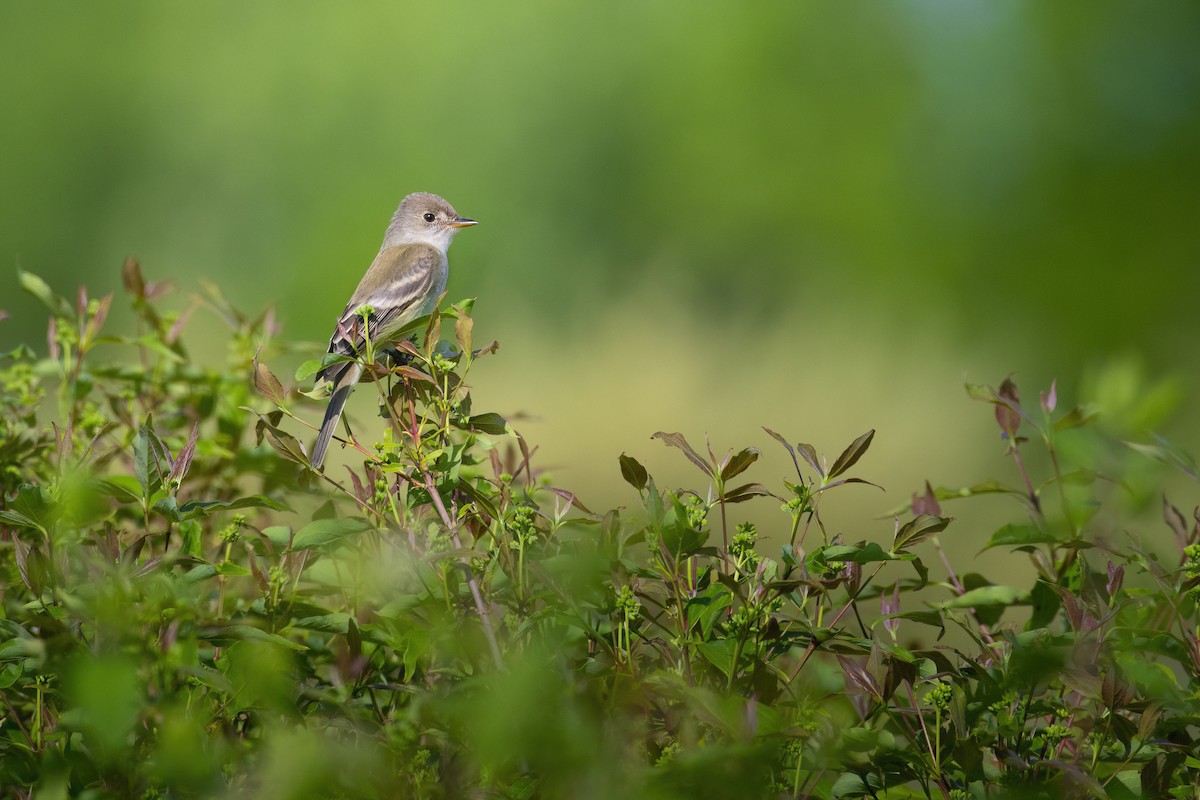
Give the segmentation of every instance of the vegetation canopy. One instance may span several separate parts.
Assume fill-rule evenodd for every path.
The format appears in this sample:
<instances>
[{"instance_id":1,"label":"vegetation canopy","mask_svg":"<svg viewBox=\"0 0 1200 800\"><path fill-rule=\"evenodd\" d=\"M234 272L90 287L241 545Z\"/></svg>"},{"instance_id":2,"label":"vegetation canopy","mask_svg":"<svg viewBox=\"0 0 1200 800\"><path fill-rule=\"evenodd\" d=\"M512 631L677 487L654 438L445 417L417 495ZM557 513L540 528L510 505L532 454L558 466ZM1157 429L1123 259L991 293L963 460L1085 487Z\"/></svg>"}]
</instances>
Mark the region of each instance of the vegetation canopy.
<instances>
[{"instance_id":1,"label":"vegetation canopy","mask_svg":"<svg viewBox=\"0 0 1200 800\"><path fill-rule=\"evenodd\" d=\"M1010 463L1005 480L936 489L914 474L912 500L876 530L845 534L821 509L829 491L875 491L860 472L875 431L826 456L788 431L764 430L762 445L785 450L795 470L778 484L753 477L757 447L723 451L668 431L653 436L696 468L691 487L661 487L634 454L613 463L630 487L630 509L591 510L537 469L532 450L500 415L475 409L467 379L473 363L498 349L476 338L469 302L446 305L412 325L410 342L370 343L360 357L378 399L379 420L340 437L353 463L318 474L309 468L306 447L319 411L295 387L323 365L311 360L284 382L267 365L289 351L270 312L247 317L210 286L182 312L163 308L171 287L146 281L131 260L123 276L136 330L116 334L105 327L113 297L64 299L36 276L22 272L19 283L50 310L46 354L23 345L0 356L0 797L534 798L811 798L1200 797L1200 508L1187 514L1162 498L1171 546L1155 553L1123 513L1121 476L1130 464L1164 463L1197 478L1196 462L1165 440L1129 444L1107 437L1084 406L1061 411L1055 387L1024 403L1013 380L967 390L992 410ZM1011 499L1012 518L978 546L1028 554L1031 581L997 583L976 564L953 564L939 541L958 532L943 508L983 494ZM226 363L198 364L183 341L192 313L205 307L229 328ZM774 514L768 530L746 521L748 507Z\"/></svg>"}]
</instances>

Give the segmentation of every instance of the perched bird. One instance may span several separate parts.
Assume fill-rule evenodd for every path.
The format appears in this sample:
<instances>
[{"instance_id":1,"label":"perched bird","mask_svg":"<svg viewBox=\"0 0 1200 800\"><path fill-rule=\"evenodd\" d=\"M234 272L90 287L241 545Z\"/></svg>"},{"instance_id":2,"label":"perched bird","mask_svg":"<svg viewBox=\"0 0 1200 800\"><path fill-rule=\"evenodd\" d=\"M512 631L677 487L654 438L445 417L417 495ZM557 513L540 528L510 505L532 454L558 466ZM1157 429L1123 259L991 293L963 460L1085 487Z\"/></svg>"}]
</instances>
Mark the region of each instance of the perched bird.
<instances>
[{"instance_id":1,"label":"perched bird","mask_svg":"<svg viewBox=\"0 0 1200 800\"><path fill-rule=\"evenodd\" d=\"M344 309L330 341L328 352L356 356L365 346L359 309L367 305L372 310L367 318L367 333L372 343L382 343L414 319L430 312L436 300L444 290L448 275L447 250L456 231L476 224L475 220L461 217L447 201L433 193L417 192L403 199L388 225L380 250ZM333 363L317 373L316 383L332 382L332 392L320 430L312 448L310 461L313 469L320 469L347 400L362 375L362 365L356 361Z\"/></svg>"}]
</instances>

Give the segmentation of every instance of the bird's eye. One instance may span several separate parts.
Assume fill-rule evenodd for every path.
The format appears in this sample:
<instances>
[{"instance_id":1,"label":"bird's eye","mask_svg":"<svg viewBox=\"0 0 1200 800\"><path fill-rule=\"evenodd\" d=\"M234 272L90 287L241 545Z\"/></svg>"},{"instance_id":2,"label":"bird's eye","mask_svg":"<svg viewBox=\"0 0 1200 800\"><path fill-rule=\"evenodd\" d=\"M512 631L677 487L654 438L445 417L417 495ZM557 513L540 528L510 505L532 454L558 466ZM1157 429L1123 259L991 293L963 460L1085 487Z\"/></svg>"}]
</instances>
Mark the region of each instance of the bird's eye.
<instances>
[{"instance_id":1,"label":"bird's eye","mask_svg":"<svg viewBox=\"0 0 1200 800\"><path fill-rule=\"evenodd\" d=\"M427 222L432 223L435 219L435 214L427 212L423 215L423 219Z\"/></svg>"}]
</instances>

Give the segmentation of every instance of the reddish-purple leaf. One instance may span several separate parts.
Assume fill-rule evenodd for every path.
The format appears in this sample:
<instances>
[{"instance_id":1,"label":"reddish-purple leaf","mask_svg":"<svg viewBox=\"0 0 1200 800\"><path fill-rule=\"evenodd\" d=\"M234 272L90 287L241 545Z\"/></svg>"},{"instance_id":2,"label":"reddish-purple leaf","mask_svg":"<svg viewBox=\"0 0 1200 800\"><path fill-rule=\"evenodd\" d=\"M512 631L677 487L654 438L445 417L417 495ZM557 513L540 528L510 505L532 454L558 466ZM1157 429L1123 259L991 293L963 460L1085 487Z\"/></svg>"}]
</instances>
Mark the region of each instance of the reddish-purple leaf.
<instances>
[{"instance_id":1,"label":"reddish-purple leaf","mask_svg":"<svg viewBox=\"0 0 1200 800\"><path fill-rule=\"evenodd\" d=\"M1049 392L1040 392L1041 405L1043 409L1047 414L1051 413L1055 410L1057 401L1056 392L1056 379L1052 381Z\"/></svg>"},{"instance_id":2,"label":"reddish-purple leaf","mask_svg":"<svg viewBox=\"0 0 1200 800\"><path fill-rule=\"evenodd\" d=\"M848 681L864 692L876 698L882 696L878 681L867 671L865 667L848 657L838 654L836 657L842 668Z\"/></svg>"},{"instance_id":3,"label":"reddish-purple leaf","mask_svg":"<svg viewBox=\"0 0 1200 800\"><path fill-rule=\"evenodd\" d=\"M833 478L844 472L854 465L868 449L874 436L875 431L873 428L853 441L841 454L830 469L828 477Z\"/></svg>"},{"instance_id":4,"label":"reddish-purple leaf","mask_svg":"<svg viewBox=\"0 0 1200 800\"><path fill-rule=\"evenodd\" d=\"M727 456L721 466L721 480L726 481L742 473L756 461L761 453L755 448L746 448L731 456Z\"/></svg>"},{"instance_id":5,"label":"reddish-purple leaf","mask_svg":"<svg viewBox=\"0 0 1200 800\"><path fill-rule=\"evenodd\" d=\"M1122 588L1124 573L1124 565L1119 566L1110 561L1107 563L1107 575L1106 590L1110 597L1114 596Z\"/></svg>"},{"instance_id":6,"label":"reddish-purple leaf","mask_svg":"<svg viewBox=\"0 0 1200 800\"><path fill-rule=\"evenodd\" d=\"M782 435L764 426L762 429L783 446L787 451L792 459L797 471L798 475L801 474L795 450Z\"/></svg>"},{"instance_id":7,"label":"reddish-purple leaf","mask_svg":"<svg viewBox=\"0 0 1200 800\"><path fill-rule=\"evenodd\" d=\"M815 449L812 445L802 442L797 444L796 449L804 459L821 477L825 477L825 473L821 466Z\"/></svg>"},{"instance_id":8,"label":"reddish-purple leaf","mask_svg":"<svg viewBox=\"0 0 1200 800\"><path fill-rule=\"evenodd\" d=\"M122 269L122 276L125 289L137 300L141 300L145 298L145 282L141 272L139 262L133 258L127 258L124 263Z\"/></svg>"},{"instance_id":9,"label":"reddish-purple leaf","mask_svg":"<svg viewBox=\"0 0 1200 800\"><path fill-rule=\"evenodd\" d=\"M943 515L934 491L928 481L926 481L924 495L913 494L912 511L914 515L919 515L926 514L939 517Z\"/></svg>"},{"instance_id":10,"label":"reddish-purple leaf","mask_svg":"<svg viewBox=\"0 0 1200 800\"><path fill-rule=\"evenodd\" d=\"M282 385L275 375L264 365L259 360L259 353L256 352L253 362L253 382L256 389L259 393L277 405L284 405L285 395Z\"/></svg>"},{"instance_id":11,"label":"reddish-purple leaf","mask_svg":"<svg viewBox=\"0 0 1200 800\"><path fill-rule=\"evenodd\" d=\"M651 439L659 439L668 445L680 449L690 461L708 476L713 477L713 469L711 465L705 462L699 454L687 441L683 434L677 432L673 433L668 433L660 431L652 435Z\"/></svg>"},{"instance_id":12,"label":"reddish-purple leaf","mask_svg":"<svg viewBox=\"0 0 1200 800\"><path fill-rule=\"evenodd\" d=\"M1163 502L1163 514L1165 522L1174 532L1177 544L1181 550L1188 544L1188 538L1187 525L1185 519L1180 511L1170 503L1164 495Z\"/></svg>"},{"instance_id":13,"label":"reddish-purple leaf","mask_svg":"<svg viewBox=\"0 0 1200 800\"><path fill-rule=\"evenodd\" d=\"M1007 376L997 392L997 402L995 408L995 417L1001 429L1010 439L1014 437L1021 421L1019 394L1016 384Z\"/></svg>"},{"instance_id":14,"label":"reddish-purple leaf","mask_svg":"<svg viewBox=\"0 0 1200 800\"><path fill-rule=\"evenodd\" d=\"M182 482L188 471L193 460L198 438L198 420L193 425L188 441L179 453L176 458L168 478L170 480Z\"/></svg>"}]
</instances>

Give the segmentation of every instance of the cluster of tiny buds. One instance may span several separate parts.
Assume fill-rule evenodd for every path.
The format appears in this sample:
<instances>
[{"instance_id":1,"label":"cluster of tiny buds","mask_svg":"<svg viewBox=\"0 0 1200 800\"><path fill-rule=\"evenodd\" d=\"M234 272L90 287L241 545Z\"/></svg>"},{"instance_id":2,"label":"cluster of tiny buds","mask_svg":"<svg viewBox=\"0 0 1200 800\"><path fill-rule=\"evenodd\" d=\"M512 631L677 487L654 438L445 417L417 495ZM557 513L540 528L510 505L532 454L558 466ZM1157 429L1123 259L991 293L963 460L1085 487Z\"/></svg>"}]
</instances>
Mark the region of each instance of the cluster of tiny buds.
<instances>
[{"instance_id":1,"label":"cluster of tiny buds","mask_svg":"<svg viewBox=\"0 0 1200 800\"><path fill-rule=\"evenodd\" d=\"M236 514L229 523L220 532L219 536L222 542L233 543L240 539L239 529L245 524L246 517L241 514Z\"/></svg>"}]
</instances>

